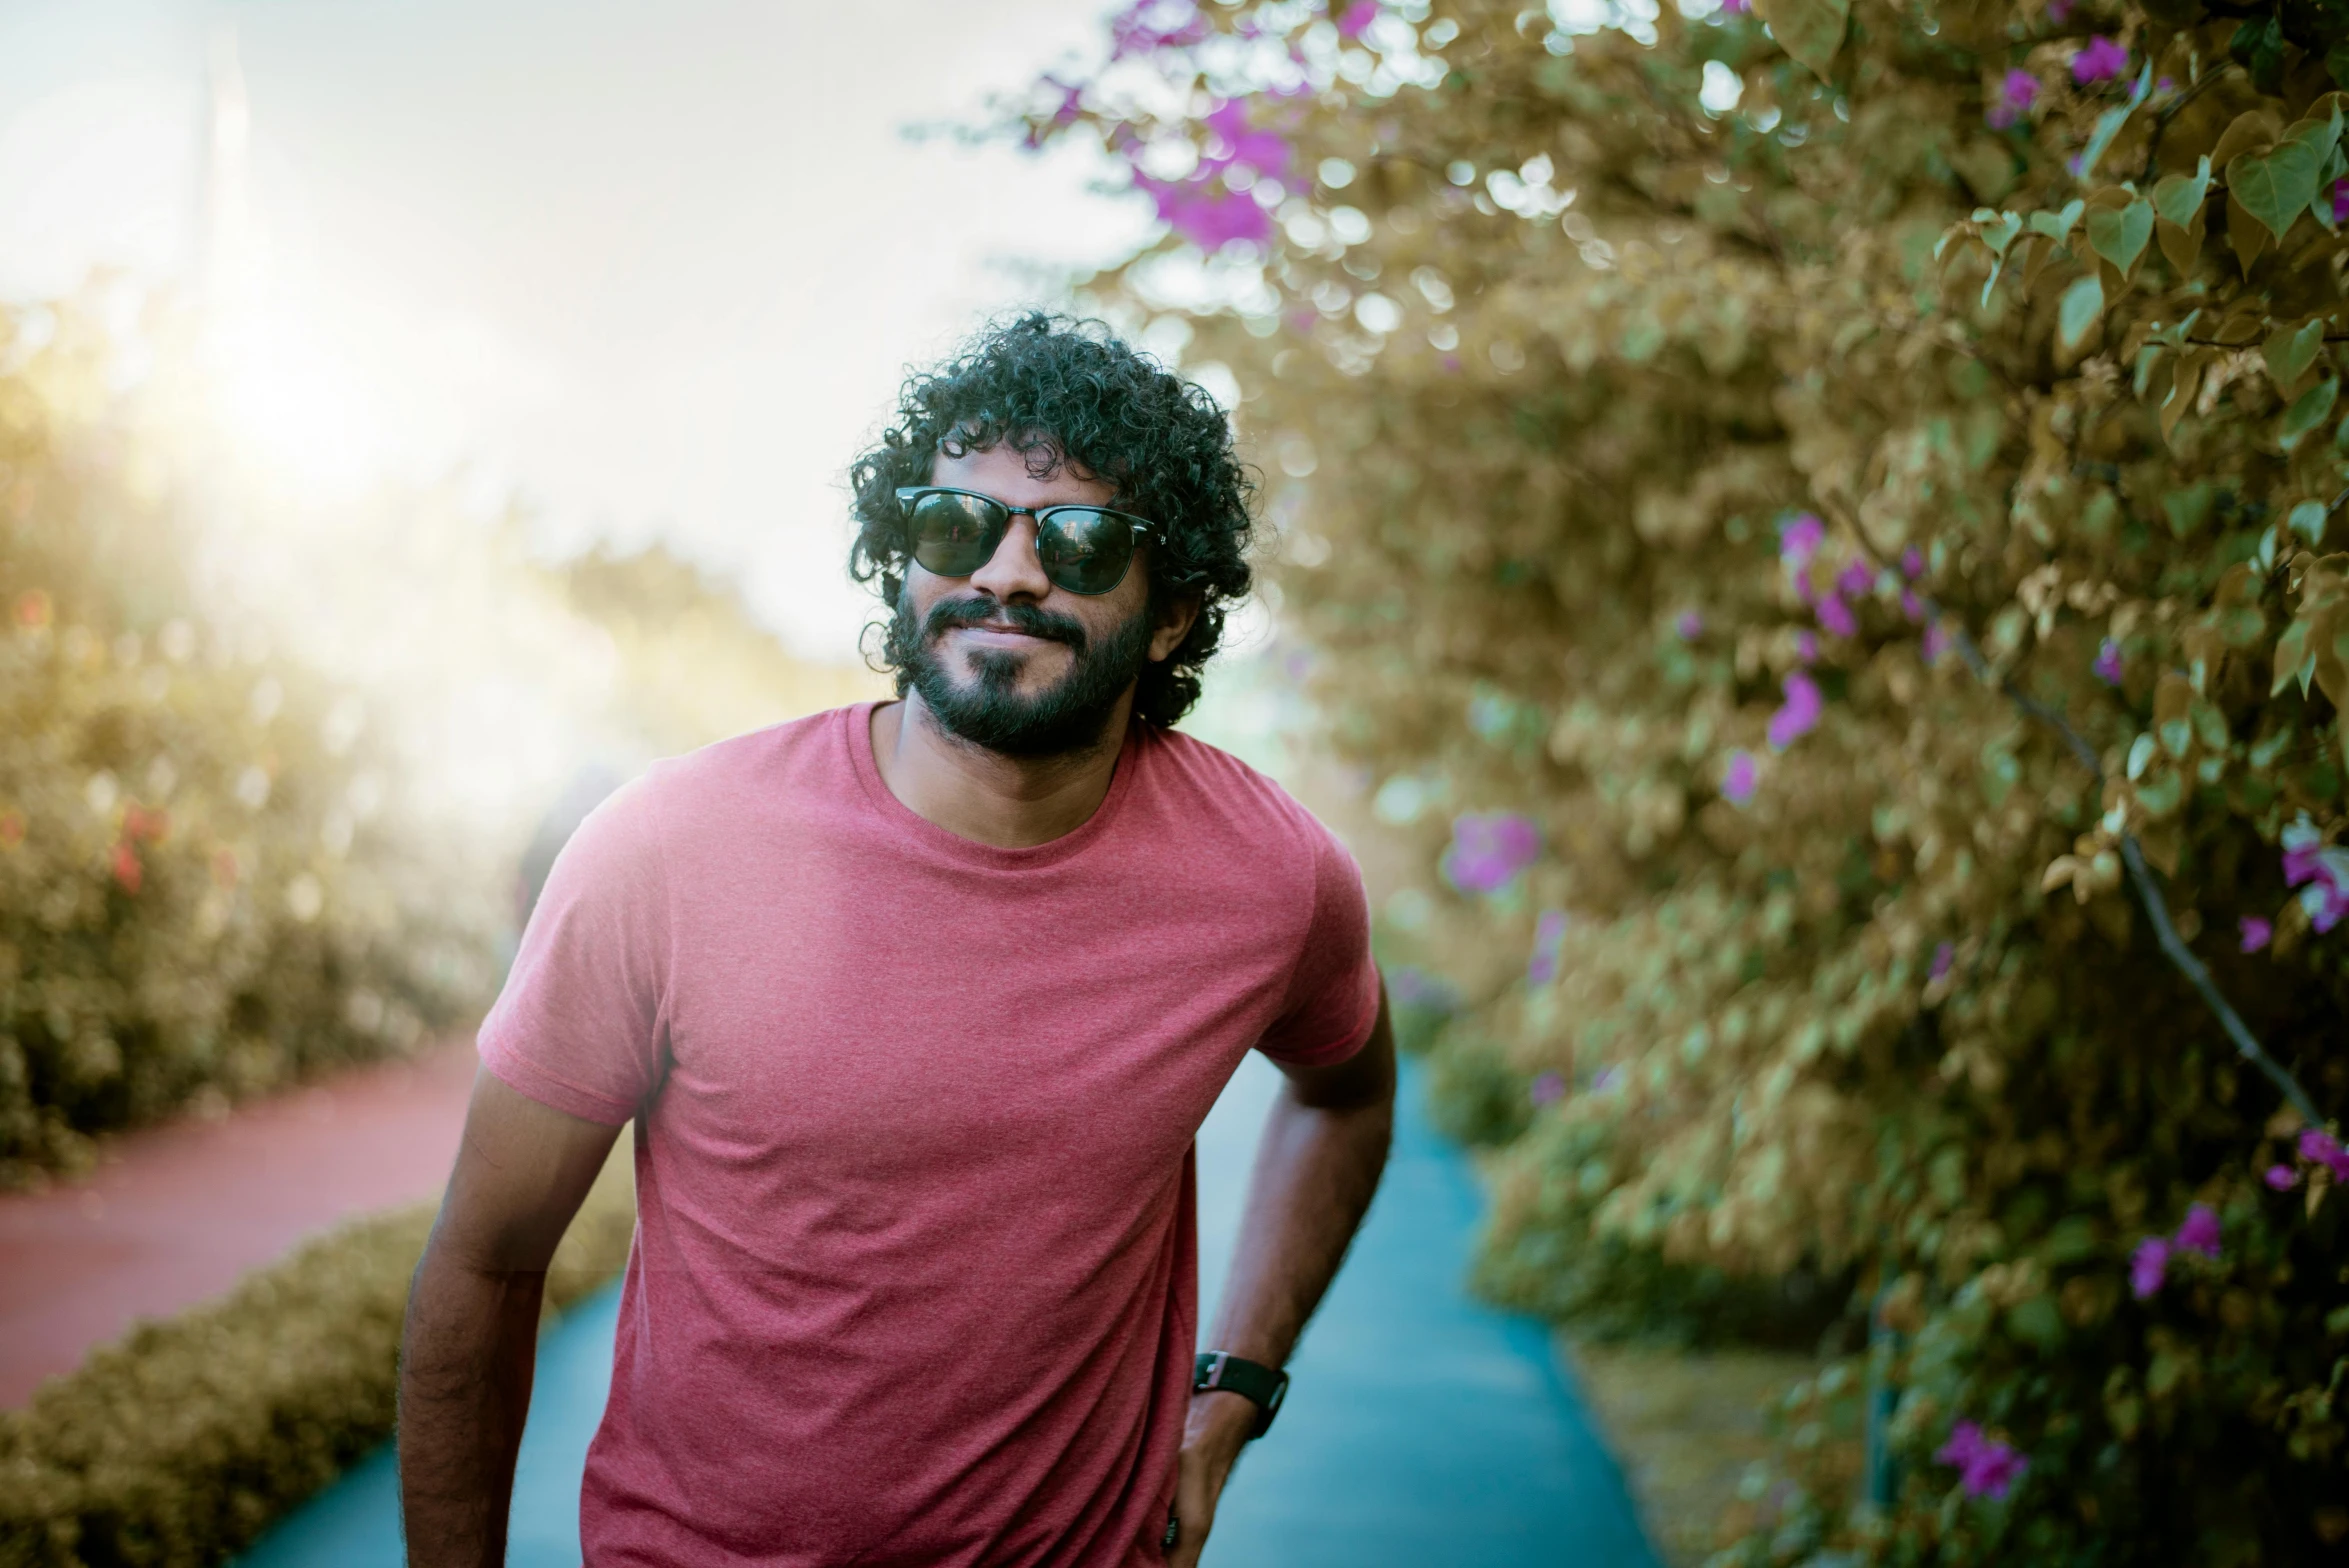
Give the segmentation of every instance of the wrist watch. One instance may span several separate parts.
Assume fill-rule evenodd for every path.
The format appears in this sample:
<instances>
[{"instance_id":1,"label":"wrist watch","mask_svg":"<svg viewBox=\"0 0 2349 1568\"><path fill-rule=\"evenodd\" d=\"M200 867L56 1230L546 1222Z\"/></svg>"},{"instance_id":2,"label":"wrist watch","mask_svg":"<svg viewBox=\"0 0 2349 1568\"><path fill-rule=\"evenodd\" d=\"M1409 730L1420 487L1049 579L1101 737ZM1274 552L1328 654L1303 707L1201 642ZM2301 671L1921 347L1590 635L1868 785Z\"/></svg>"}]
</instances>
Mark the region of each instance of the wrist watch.
<instances>
[{"instance_id":1,"label":"wrist watch","mask_svg":"<svg viewBox=\"0 0 2349 1568\"><path fill-rule=\"evenodd\" d=\"M1196 1356L1192 1389L1193 1394L1219 1390L1238 1394L1257 1406L1257 1417L1249 1434L1250 1440L1264 1435L1270 1428L1285 1397L1290 1380L1286 1372L1220 1351L1207 1351Z\"/></svg>"}]
</instances>

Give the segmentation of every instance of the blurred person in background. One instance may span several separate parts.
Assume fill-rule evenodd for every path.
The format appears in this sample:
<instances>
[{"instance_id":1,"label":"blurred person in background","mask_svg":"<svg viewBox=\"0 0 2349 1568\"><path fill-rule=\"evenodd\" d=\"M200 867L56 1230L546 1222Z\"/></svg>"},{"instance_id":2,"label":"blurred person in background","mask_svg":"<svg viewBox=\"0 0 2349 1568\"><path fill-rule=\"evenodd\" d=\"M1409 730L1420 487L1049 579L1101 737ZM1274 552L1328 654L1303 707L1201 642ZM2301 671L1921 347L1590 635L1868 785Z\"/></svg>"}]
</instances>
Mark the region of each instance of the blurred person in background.
<instances>
[{"instance_id":1,"label":"blurred person in background","mask_svg":"<svg viewBox=\"0 0 2349 1568\"><path fill-rule=\"evenodd\" d=\"M1376 1187L1391 1133L1394 1060L1359 871L1331 834L1268 779L1175 730L1248 580L1249 483L1214 401L1095 327L1034 315L990 330L945 367L909 378L893 425L851 470L859 530L851 565L891 611L881 648L900 695L763 730L656 766L591 812L555 863L504 991L479 1034L484 1063L446 1200L412 1288L402 1366L399 1457L410 1560L424 1568L501 1562L545 1268L620 1126L633 1119L639 1222L621 1303L613 1384L583 1481L582 1542L590 1565L1192 1565L1242 1445L1268 1428L1288 1381L1279 1370L1338 1266ZM1218 1322L1198 1351L1193 1134L1251 1047L1287 1075L1262 1138Z\"/></svg>"}]
</instances>

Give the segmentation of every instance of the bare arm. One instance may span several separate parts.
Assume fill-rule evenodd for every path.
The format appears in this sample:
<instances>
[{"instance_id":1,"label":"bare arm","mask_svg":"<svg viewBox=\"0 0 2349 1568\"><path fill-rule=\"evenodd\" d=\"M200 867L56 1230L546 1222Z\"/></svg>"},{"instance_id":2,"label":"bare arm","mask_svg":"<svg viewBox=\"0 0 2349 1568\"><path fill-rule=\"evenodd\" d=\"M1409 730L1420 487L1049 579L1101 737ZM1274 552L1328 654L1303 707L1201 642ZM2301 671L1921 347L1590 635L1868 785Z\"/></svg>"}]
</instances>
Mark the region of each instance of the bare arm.
<instances>
[{"instance_id":1,"label":"bare arm","mask_svg":"<svg viewBox=\"0 0 2349 1568\"><path fill-rule=\"evenodd\" d=\"M1334 1276L1376 1189L1388 1150L1392 1126L1396 1063L1384 990L1370 1040L1351 1059L1329 1068L1283 1068L1288 1080L1268 1117L1258 1148L1235 1254L1208 1346L1270 1366L1282 1366ZM1256 1418L1256 1406L1235 1393L1209 1392L1192 1398L1178 1475L1177 1510L1182 1529L1170 1563L1192 1568L1211 1528L1217 1498Z\"/></svg>"},{"instance_id":2,"label":"bare arm","mask_svg":"<svg viewBox=\"0 0 2349 1568\"><path fill-rule=\"evenodd\" d=\"M398 1452L408 1561L416 1568L491 1568L503 1562L514 1467L529 1402L541 1301L548 1262L611 1147L618 1129L566 1115L514 1091L484 1069L474 1084L461 1146L443 1204L414 1278L405 1322L400 1371Z\"/></svg>"}]
</instances>

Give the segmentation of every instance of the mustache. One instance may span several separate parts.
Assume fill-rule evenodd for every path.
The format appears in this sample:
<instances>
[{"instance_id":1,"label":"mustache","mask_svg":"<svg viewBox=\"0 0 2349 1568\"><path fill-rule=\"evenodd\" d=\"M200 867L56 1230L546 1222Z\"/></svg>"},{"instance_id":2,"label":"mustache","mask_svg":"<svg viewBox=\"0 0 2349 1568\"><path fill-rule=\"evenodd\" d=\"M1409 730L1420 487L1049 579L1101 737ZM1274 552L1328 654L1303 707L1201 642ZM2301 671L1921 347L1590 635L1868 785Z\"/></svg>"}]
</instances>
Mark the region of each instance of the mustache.
<instances>
[{"instance_id":1,"label":"mustache","mask_svg":"<svg viewBox=\"0 0 2349 1568\"><path fill-rule=\"evenodd\" d=\"M998 602L977 598L954 598L940 601L926 614L922 636L925 643L959 627L990 625L1010 627L1023 633L1063 643L1081 653L1088 643L1084 627L1072 617L1043 610L1038 606L1017 602Z\"/></svg>"}]
</instances>

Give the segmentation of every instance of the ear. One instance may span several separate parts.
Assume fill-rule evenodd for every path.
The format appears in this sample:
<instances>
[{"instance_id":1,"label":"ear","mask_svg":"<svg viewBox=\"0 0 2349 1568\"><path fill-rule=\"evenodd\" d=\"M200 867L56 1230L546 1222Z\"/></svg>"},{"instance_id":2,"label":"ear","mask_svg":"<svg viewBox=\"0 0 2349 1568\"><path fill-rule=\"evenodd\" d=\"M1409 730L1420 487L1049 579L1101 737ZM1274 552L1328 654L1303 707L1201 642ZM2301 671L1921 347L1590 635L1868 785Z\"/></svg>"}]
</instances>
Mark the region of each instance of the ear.
<instances>
[{"instance_id":1,"label":"ear","mask_svg":"<svg viewBox=\"0 0 2349 1568\"><path fill-rule=\"evenodd\" d=\"M1148 657L1153 662L1163 662L1179 647L1197 621L1201 608L1201 601L1197 596L1187 595L1175 598L1165 605L1159 613L1148 650Z\"/></svg>"}]
</instances>

